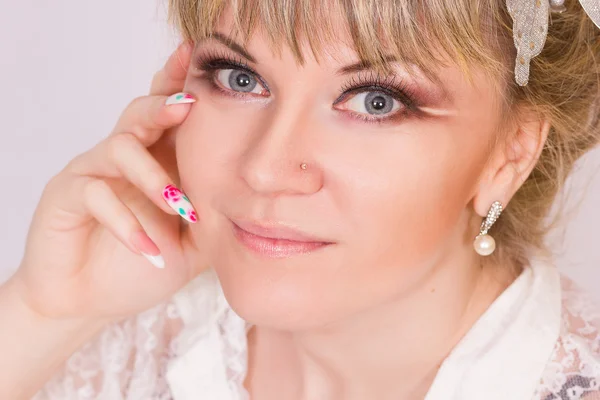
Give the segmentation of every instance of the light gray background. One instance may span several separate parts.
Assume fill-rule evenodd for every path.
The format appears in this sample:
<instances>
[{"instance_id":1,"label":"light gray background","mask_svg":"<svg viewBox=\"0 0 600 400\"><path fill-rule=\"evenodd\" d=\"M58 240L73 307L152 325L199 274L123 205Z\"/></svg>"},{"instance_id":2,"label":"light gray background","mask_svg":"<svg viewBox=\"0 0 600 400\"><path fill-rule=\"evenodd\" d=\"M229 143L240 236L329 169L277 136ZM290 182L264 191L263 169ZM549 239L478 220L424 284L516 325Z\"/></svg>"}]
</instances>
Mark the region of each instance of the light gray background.
<instances>
[{"instance_id":1,"label":"light gray background","mask_svg":"<svg viewBox=\"0 0 600 400\"><path fill-rule=\"evenodd\" d=\"M178 43L177 36L166 22L166 0L18 0L0 0L0 109L2 136L0 144L0 175L3 189L0 198L0 282L18 267L24 248L24 242L32 214L46 181L75 155L87 149L107 135L122 110L132 98L146 93L152 76ZM581 160L570 184L567 220L550 238L561 270L589 290L600 300L600 238L594 227L600 220L600 178L597 173L600 167L600 152L595 150Z\"/></svg>"}]
</instances>

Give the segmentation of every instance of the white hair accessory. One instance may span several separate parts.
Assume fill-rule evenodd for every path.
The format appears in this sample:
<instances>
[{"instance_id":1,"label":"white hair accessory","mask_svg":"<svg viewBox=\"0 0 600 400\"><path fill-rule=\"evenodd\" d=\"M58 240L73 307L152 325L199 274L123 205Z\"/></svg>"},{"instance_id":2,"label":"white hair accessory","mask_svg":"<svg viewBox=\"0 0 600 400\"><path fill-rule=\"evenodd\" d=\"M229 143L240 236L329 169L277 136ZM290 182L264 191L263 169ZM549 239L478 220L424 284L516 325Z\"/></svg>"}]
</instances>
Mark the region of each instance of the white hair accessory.
<instances>
[{"instance_id":1,"label":"white hair accessory","mask_svg":"<svg viewBox=\"0 0 600 400\"><path fill-rule=\"evenodd\" d=\"M524 86L528 83L530 60L540 54L546 41L550 12L562 12L566 10L564 4L566 0L507 0L507 9L513 20L514 43L517 50L517 55L515 65L515 75L516 81L520 86ZM596 25L600 28L600 0L579 0L584 10Z\"/></svg>"}]
</instances>

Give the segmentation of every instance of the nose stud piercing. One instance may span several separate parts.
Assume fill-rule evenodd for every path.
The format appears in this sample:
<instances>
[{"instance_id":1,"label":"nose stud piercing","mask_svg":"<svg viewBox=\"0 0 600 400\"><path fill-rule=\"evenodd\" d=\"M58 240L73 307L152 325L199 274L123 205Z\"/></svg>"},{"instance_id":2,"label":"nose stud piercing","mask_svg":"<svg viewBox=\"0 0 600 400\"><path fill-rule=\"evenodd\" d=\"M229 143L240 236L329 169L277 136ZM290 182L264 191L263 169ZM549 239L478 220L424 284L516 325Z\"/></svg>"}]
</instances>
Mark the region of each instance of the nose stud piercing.
<instances>
[{"instance_id":1,"label":"nose stud piercing","mask_svg":"<svg viewBox=\"0 0 600 400\"><path fill-rule=\"evenodd\" d=\"M302 170L306 170L308 166L307 165L306 163L302 163L301 165L300 163L300 167Z\"/></svg>"},{"instance_id":2,"label":"nose stud piercing","mask_svg":"<svg viewBox=\"0 0 600 400\"><path fill-rule=\"evenodd\" d=\"M499 217L503 209L501 202L495 201L491 206L486 218L482 223L479 234L476 237L473 244L476 252L484 257L490 255L495 251L496 246L494 238L487 233L488 231Z\"/></svg>"}]
</instances>

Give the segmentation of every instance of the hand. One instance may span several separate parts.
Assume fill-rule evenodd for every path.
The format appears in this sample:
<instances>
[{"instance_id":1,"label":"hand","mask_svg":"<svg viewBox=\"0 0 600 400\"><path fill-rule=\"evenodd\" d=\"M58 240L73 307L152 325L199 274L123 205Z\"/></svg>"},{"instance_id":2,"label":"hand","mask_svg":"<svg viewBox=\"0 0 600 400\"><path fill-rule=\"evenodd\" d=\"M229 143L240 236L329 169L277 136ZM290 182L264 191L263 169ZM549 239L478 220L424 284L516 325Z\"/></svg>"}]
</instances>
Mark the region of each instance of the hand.
<instances>
[{"instance_id":1,"label":"hand","mask_svg":"<svg viewBox=\"0 0 600 400\"><path fill-rule=\"evenodd\" d=\"M167 97L183 89L192 50L191 44L182 44L153 79L150 95L136 99L126 108L111 134L89 151L76 157L46 185L33 218L22 264L10 281L27 305L34 311L46 317L59 318L111 319L129 315L151 307L174 293L206 267L201 257L202 253L193 242L188 226L197 218L186 196L177 199L175 157L168 130L182 123L192 107L193 98L178 96L185 103L166 105L167 99L174 102L175 96ZM185 221L174 211L183 209ZM170 184L175 186L168 191L163 189ZM167 193L168 201L163 198L163 192Z\"/></svg>"}]
</instances>

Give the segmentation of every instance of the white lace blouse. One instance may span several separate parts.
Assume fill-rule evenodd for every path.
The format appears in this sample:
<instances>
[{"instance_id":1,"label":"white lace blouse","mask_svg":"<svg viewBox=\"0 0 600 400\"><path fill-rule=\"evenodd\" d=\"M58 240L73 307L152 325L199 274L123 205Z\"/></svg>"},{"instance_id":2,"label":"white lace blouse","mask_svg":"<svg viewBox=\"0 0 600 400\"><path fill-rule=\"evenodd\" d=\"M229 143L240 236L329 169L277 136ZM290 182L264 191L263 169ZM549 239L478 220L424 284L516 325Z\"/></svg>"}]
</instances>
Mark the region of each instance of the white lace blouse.
<instances>
[{"instance_id":1,"label":"white lace blouse","mask_svg":"<svg viewBox=\"0 0 600 400\"><path fill-rule=\"evenodd\" d=\"M78 399L115 400L237 400L250 398L243 386L247 363L246 334L250 326L229 307L213 270L208 270L175 295L170 301L105 329L100 335L72 356L61 371L35 396L34 400L73 400ZM557 267L537 261L532 263L492 304L443 362L425 400L553 400L600 399L600 309L569 279L559 274Z\"/></svg>"}]
</instances>

